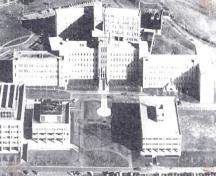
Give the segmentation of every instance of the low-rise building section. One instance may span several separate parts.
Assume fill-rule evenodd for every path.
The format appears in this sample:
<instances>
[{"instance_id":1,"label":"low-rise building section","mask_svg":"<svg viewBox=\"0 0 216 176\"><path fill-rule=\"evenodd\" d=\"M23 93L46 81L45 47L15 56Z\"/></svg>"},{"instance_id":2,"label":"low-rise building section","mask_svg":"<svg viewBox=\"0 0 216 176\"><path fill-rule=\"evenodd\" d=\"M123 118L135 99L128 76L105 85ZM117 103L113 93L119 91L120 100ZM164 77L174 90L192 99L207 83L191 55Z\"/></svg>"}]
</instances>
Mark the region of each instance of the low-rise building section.
<instances>
[{"instance_id":1,"label":"low-rise building section","mask_svg":"<svg viewBox=\"0 0 216 176\"><path fill-rule=\"evenodd\" d=\"M142 132L142 148L141 155L154 157L161 156L181 156L181 133L179 123L178 115L174 97L150 97L144 96L146 97L140 97L141 124Z\"/></svg>"},{"instance_id":2,"label":"low-rise building section","mask_svg":"<svg viewBox=\"0 0 216 176\"><path fill-rule=\"evenodd\" d=\"M63 102L48 100L42 100L38 102L35 102L34 106L34 110L32 122L32 140L29 140L28 145L29 149L32 150L38 149L41 150L61 150L70 149L70 118L69 103L67 102Z\"/></svg>"},{"instance_id":3,"label":"low-rise building section","mask_svg":"<svg viewBox=\"0 0 216 176\"><path fill-rule=\"evenodd\" d=\"M196 55L150 55L144 59L143 62L143 88L162 88L171 80L173 81L178 77L187 71L198 63L198 56Z\"/></svg>"}]
</instances>

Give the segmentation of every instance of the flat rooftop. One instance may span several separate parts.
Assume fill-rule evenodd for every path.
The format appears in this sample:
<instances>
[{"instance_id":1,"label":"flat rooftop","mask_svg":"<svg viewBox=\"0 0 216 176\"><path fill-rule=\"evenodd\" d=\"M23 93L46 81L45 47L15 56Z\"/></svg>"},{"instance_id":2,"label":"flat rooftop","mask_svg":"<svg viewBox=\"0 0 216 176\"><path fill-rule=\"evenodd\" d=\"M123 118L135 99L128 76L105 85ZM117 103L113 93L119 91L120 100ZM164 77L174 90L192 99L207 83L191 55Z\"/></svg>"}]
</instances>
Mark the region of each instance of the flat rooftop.
<instances>
[{"instance_id":1,"label":"flat rooftop","mask_svg":"<svg viewBox=\"0 0 216 176\"><path fill-rule=\"evenodd\" d=\"M7 83L0 83L0 111L2 112L0 115L0 119L6 119L4 118L11 119L15 119L20 120L22 115L22 110L24 95L24 85L18 85ZM17 116L15 117L14 115L16 114L15 112L17 109ZM15 113L12 113L13 112Z\"/></svg>"},{"instance_id":2,"label":"flat rooftop","mask_svg":"<svg viewBox=\"0 0 216 176\"><path fill-rule=\"evenodd\" d=\"M48 99L44 99L46 100L40 100L40 101L35 103L34 106L34 117L32 122L35 124L39 124L50 123L60 124L69 123L69 102L55 101Z\"/></svg>"},{"instance_id":3,"label":"flat rooftop","mask_svg":"<svg viewBox=\"0 0 216 176\"><path fill-rule=\"evenodd\" d=\"M142 12L141 21L141 28L154 29L161 29L162 27L162 20L161 20L163 12L164 11L160 10L159 11L155 13L147 12Z\"/></svg>"},{"instance_id":4,"label":"flat rooftop","mask_svg":"<svg viewBox=\"0 0 216 176\"><path fill-rule=\"evenodd\" d=\"M196 64L199 63L199 56L197 55L189 55L185 54L181 55L174 55L168 54L160 55L154 54L156 55L149 55L147 61L148 59L148 64L158 65L159 64L168 66L171 65L178 65L176 66L182 65L184 66L188 64L191 65L192 65L192 63Z\"/></svg>"},{"instance_id":5,"label":"flat rooftop","mask_svg":"<svg viewBox=\"0 0 216 176\"><path fill-rule=\"evenodd\" d=\"M181 134L179 124L177 111L175 103L175 99L174 97L170 97L148 96L141 96L140 99L140 104L141 120L142 132L143 136L156 137L163 137L179 135ZM158 113L157 114L158 109L162 110L160 115L163 115L162 120L161 120L157 117ZM158 118L158 120L155 119Z\"/></svg>"},{"instance_id":6,"label":"flat rooftop","mask_svg":"<svg viewBox=\"0 0 216 176\"><path fill-rule=\"evenodd\" d=\"M15 60L17 58L36 58L40 59L47 58L55 58L53 59L60 58L46 51L14 51L14 56Z\"/></svg>"},{"instance_id":7,"label":"flat rooftop","mask_svg":"<svg viewBox=\"0 0 216 176\"><path fill-rule=\"evenodd\" d=\"M78 41L68 40L64 40L60 37L49 37L49 39L50 45L52 50L56 50L56 51L61 49L70 50L78 50L83 48L84 49L88 49L93 51L93 49L87 46L87 41Z\"/></svg>"},{"instance_id":8,"label":"flat rooftop","mask_svg":"<svg viewBox=\"0 0 216 176\"><path fill-rule=\"evenodd\" d=\"M139 14L139 9L134 9L124 8L120 8L108 7L110 8L106 8L105 11L105 15L113 15L117 17L120 16L124 16L124 17L126 16L131 17L135 15L135 16L139 16L140 12Z\"/></svg>"},{"instance_id":9,"label":"flat rooftop","mask_svg":"<svg viewBox=\"0 0 216 176\"><path fill-rule=\"evenodd\" d=\"M54 115L62 114L62 103L58 101L54 101L49 99L47 100L43 100L41 103L41 107L40 111L41 109L41 114L56 114Z\"/></svg>"}]
</instances>

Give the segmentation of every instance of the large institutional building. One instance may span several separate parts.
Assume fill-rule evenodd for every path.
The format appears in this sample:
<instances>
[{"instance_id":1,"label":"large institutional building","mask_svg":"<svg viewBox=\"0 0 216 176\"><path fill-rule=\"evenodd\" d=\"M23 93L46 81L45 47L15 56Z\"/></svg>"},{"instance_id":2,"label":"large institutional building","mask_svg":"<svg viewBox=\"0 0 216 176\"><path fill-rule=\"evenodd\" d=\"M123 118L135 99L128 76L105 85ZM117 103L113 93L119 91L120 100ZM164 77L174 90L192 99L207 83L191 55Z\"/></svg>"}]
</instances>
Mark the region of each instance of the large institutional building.
<instances>
[{"instance_id":1,"label":"large institutional building","mask_svg":"<svg viewBox=\"0 0 216 176\"><path fill-rule=\"evenodd\" d=\"M34 110L32 122L32 140L29 140L28 145L29 149L32 150L59 150L70 149L70 118L69 103L49 100L41 100L43 101L35 102L34 106Z\"/></svg>"},{"instance_id":2,"label":"large institutional building","mask_svg":"<svg viewBox=\"0 0 216 176\"><path fill-rule=\"evenodd\" d=\"M204 64L200 64L200 59L206 56L198 54L196 55L150 55L151 42L145 40L143 34L151 32L156 35L162 27L162 19L163 13L160 9L156 11L153 17L148 13L144 15L140 9L129 9L105 7L99 0L90 5L83 7L76 7L60 8L56 10L56 36L49 38L51 49L57 56L45 52L35 51L15 51L13 63L13 81L17 84L25 84L28 86L58 86L66 88L70 80L95 80L106 79L108 83L111 80L124 80L135 81L145 89L152 88L163 88L170 82L174 83L178 91L181 91L194 97L202 103L214 103L214 95L214 84L215 80L212 79L207 82L209 86L211 82L211 94L204 96L205 92L206 79L203 73Z\"/></svg>"},{"instance_id":3,"label":"large institutional building","mask_svg":"<svg viewBox=\"0 0 216 176\"><path fill-rule=\"evenodd\" d=\"M1 156L0 160L2 161L2 157L4 157L4 154L14 154L19 156L17 159L22 155L23 147L23 138L24 140L23 131L24 120L25 102L25 89L24 85L18 85L6 83L1 83L0 86L0 135L1 133L0 142L0 156Z\"/></svg>"},{"instance_id":4,"label":"large institutional building","mask_svg":"<svg viewBox=\"0 0 216 176\"><path fill-rule=\"evenodd\" d=\"M181 134L178 117L177 108L175 104L175 97L159 97L155 96L151 97L144 96L140 98L141 123L142 133L142 148L141 155L154 157L159 156L181 156Z\"/></svg>"}]
</instances>

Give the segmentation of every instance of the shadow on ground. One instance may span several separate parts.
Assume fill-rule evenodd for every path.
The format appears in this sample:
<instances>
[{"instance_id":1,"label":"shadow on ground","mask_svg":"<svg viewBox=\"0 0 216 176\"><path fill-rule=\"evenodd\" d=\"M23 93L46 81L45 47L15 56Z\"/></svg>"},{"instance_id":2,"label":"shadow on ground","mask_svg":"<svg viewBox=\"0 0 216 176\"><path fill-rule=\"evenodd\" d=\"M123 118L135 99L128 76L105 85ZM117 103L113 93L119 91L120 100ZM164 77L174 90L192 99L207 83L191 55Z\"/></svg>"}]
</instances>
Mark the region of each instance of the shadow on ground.
<instances>
[{"instance_id":1,"label":"shadow on ground","mask_svg":"<svg viewBox=\"0 0 216 176\"><path fill-rule=\"evenodd\" d=\"M132 104L114 103L113 102L111 111L112 111L111 131L113 143L114 142L118 143L126 147L132 151L132 158L135 158L140 155L140 153L142 146L141 142L142 136L141 127L140 112L140 108L139 104Z\"/></svg>"}]
</instances>

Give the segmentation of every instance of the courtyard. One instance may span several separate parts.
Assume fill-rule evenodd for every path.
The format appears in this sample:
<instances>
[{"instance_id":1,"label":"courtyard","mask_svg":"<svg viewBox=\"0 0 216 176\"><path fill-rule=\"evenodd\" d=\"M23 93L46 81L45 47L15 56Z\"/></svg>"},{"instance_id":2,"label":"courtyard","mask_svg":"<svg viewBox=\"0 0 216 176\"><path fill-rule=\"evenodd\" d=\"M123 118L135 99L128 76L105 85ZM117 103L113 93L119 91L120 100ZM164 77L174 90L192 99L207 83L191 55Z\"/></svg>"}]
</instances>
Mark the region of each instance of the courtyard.
<instances>
[{"instance_id":1,"label":"courtyard","mask_svg":"<svg viewBox=\"0 0 216 176\"><path fill-rule=\"evenodd\" d=\"M140 156L141 132L139 112L139 103L138 96L126 95L110 95L108 99L108 105L111 109L112 115L109 117L99 117L96 110L100 107L100 96L89 95L73 95L79 99L71 108L71 144L79 146L79 152L72 151L62 151L56 152L56 157L46 157L45 163L48 165L64 165L83 166L87 167L89 166L102 167L106 166L115 167L144 167L149 166L152 161L151 157L146 157ZM158 162L160 166L214 166L216 163L216 135L215 133L216 127L215 123L216 119L216 113L213 111L185 110L179 107L179 118L182 137L182 153L181 157L158 157ZM30 152L29 158L37 154L37 165L45 164L42 162L43 152L39 151ZM64 159L65 163L60 162L65 157L69 159ZM62 152L67 154L61 154Z\"/></svg>"}]
</instances>

